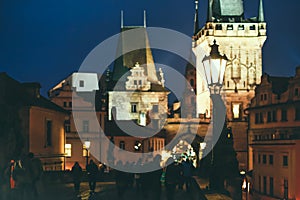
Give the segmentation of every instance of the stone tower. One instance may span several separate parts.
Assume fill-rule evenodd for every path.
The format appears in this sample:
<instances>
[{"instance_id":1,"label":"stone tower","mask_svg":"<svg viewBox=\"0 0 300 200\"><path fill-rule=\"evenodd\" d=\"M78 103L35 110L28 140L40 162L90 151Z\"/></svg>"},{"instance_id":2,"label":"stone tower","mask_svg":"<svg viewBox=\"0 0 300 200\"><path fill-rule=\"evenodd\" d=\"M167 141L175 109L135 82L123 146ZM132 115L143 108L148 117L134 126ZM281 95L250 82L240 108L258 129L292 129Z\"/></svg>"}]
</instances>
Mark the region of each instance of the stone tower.
<instances>
[{"instance_id":1,"label":"stone tower","mask_svg":"<svg viewBox=\"0 0 300 200\"><path fill-rule=\"evenodd\" d=\"M232 127L235 148L240 165L240 169L247 170L247 116L244 112L254 95L255 86L260 83L260 78L262 74L262 48L266 39L266 22L264 21L263 0L260 1L257 17L246 19L244 16L243 0L209 0L207 21L203 28L198 31L194 34L193 50L196 56L196 66L197 70L196 77L196 115L205 114L210 115L211 108L209 93L206 84L202 61L205 55L208 55L210 51L209 45L215 40L219 46L220 53L226 55L229 60L226 67L222 96L227 109L228 126Z\"/></svg>"}]
</instances>

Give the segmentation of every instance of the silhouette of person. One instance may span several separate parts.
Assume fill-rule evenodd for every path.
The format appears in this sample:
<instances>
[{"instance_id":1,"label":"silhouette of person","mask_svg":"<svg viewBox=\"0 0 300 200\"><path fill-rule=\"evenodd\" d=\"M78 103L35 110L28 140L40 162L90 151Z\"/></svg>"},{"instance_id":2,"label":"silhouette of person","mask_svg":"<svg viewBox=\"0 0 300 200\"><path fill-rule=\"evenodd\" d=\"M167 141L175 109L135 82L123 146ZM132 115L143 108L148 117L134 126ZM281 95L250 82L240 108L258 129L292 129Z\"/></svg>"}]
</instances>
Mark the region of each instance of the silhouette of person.
<instances>
[{"instance_id":1,"label":"silhouette of person","mask_svg":"<svg viewBox=\"0 0 300 200\"><path fill-rule=\"evenodd\" d=\"M80 190L80 186L82 175L82 169L78 162L75 162L72 168L71 173L72 171L72 176L74 185L74 189L77 196L78 195Z\"/></svg>"},{"instance_id":2,"label":"silhouette of person","mask_svg":"<svg viewBox=\"0 0 300 200\"><path fill-rule=\"evenodd\" d=\"M90 160L90 162L87 166L87 167L86 171L87 170L89 185L89 187L91 191L91 193L94 193L95 191L97 178L98 172L98 168L96 164L95 164L93 160Z\"/></svg>"}]
</instances>

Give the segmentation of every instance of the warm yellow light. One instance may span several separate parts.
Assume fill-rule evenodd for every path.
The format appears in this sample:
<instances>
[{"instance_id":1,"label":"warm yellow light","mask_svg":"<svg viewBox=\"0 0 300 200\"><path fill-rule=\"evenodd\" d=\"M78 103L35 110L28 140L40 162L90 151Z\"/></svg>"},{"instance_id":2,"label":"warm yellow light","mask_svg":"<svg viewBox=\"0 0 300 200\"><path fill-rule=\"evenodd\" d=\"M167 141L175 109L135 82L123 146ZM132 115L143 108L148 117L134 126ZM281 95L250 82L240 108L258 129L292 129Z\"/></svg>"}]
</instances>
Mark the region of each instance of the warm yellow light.
<instances>
[{"instance_id":1,"label":"warm yellow light","mask_svg":"<svg viewBox=\"0 0 300 200\"><path fill-rule=\"evenodd\" d=\"M232 116L236 119L238 119L240 115L240 104L233 104L233 115L235 116Z\"/></svg>"}]
</instances>

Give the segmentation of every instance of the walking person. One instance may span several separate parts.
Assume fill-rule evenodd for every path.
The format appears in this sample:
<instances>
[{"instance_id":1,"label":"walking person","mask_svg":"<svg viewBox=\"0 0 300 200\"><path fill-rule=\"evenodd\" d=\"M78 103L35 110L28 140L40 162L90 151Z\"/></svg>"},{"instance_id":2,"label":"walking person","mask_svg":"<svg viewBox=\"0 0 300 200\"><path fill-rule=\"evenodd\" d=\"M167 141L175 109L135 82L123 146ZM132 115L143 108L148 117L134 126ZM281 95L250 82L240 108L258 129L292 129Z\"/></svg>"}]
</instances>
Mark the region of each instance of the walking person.
<instances>
[{"instance_id":1,"label":"walking person","mask_svg":"<svg viewBox=\"0 0 300 200\"><path fill-rule=\"evenodd\" d=\"M168 165L166 169L165 179L166 189L167 200L174 200L174 195L176 187L179 181L180 171L179 166L175 163L173 158L171 156L167 161L167 165Z\"/></svg>"},{"instance_id":2,"label":"walking person","mask_svg":"<svg viewBox=\"0 0 300 200\"><path fill-rule=\"evenodd\" d=\"M34 156L34 154L30 152L28 155L28 157L30 160L30 164L31 170L30 168L31 174L31 189L35 198L39 197L38 196L38 191L37 184L40 179L43 172L43 168L42 163L40 159Z\"/></svg>"},{"instance_id":3,"label":"walking person","mask_svg":"<svg viewBox=\"0 0 300 200\"><path fill-rule=\"evenodd\" d=\"M77 196L79 195L80 187L81 180L82 176L82 169L78 162L75 162L72 168L71 173L72 171L72 176L74 185L74 189Z\"/></svg>"},{"instance_id":4,"label":"walking person","mask_svg":"<svg viewBox=\"0 0 300 200\"><path fill-rule=\"evenodd\" d=\"M183 176L184 183L186 188L187 193L188 192L190 188L192 176L193 166L192 162L187 157L186 160L182 162Z\"/></svg>"},{"instance_id":5,"label":"walking person","mask_svg":"<svg viewBox=\"0 0 300 200\"><path fill-rule=\"evenodd\" d=\"M89 186L91 192L89 193L93 194L95 192L96 184L98 173L98 168L96 164L95 164L93 160L90 160L90 163L88 164L86 168L88 176Z\"/></svg>"}]
</instances>

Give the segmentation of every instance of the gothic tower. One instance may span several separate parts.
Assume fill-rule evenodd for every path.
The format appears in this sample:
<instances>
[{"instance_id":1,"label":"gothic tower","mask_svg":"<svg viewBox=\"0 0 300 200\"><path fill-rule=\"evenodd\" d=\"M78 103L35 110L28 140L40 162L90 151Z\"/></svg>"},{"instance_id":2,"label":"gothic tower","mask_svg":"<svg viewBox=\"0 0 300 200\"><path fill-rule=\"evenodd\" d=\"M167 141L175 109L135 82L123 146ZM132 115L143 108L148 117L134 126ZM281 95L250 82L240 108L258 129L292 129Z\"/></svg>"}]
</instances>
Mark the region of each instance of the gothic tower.
<instances>
[{"instance_id":1,"label":"gothic tower","mask_svg":"<svg viewBox=\"0 0 300 200\"><path fill-rule=\"evenodd\" d=\"M258 16L253 18L246 19L244 16L243 0L209 0L208 8L207 21L203 28L198 31L194 34L193 50L196 56L197 75L196 76L196 115L207 113L211 111L209 92L206 86L202 61L205 55L209 55L210 49L209 45L215 40L219 46L221 54L225 54L229 60L226 67L223 89L222 95L227 109L228 126L232 127L232 130L235 143L235 148L240 165L240 169L247 170L247 116L244 112L254 95L255 86L260 83L260 78L262 74L262 48L266 39L266 23L264 20L263 1L260 0Z\"/></svg>"}]
</instances>

